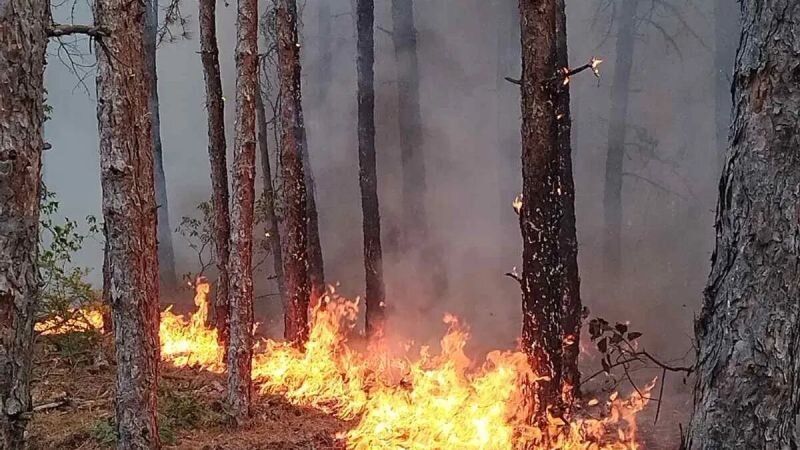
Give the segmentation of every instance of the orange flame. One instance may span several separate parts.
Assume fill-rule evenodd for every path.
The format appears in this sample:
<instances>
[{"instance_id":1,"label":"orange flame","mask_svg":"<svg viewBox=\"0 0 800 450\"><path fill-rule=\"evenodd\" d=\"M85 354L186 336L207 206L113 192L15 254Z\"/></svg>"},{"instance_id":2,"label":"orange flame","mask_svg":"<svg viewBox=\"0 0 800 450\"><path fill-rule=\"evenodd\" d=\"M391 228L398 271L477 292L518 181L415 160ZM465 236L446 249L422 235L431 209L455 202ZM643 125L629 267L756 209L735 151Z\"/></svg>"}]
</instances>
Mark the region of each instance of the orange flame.
<instances>
[{"instance_id":1,"label":"orange flame","mask_svg":"<svg viewBox=\"0 0 800 450\"><path fill-rule=\"evenodd\" d=\"M351 450L365 450L379 448L517 449L536 450L550 449L637 450L636 415L648 402L647 396L656 380L639 393L623 400L615 393L604 404L593 398L586 407L605 410L600 418L565 420L551 416L545 426L533 426L527 418L530 407L525 387L537 379L524 353L517 351L495 351L488 354L483 364L476 364L463 352L470 333L454 316L448 315L443 319L449 328L441 341L439 354L432 356L428 347L422 347L417 357L393 355L382 343L374 344L365 352L355 350L347 343L358 316L358 302L339 297L332 288L313 312L309 339L303 351L283 342L264 340L256 345L252 374L260 392L284 395L291 403L313 407L347 420L358 420L349 432L337 434ZM222 350L217 341L217 330L207 327L209 283L197 282L195 299L196 312L187 319L168 309L161 314L160 334L162 359L178 366L195 366L219 373L225 370ZM95 328L102 328L102 316L91 315Z\"/></svg>"}]
</instances>

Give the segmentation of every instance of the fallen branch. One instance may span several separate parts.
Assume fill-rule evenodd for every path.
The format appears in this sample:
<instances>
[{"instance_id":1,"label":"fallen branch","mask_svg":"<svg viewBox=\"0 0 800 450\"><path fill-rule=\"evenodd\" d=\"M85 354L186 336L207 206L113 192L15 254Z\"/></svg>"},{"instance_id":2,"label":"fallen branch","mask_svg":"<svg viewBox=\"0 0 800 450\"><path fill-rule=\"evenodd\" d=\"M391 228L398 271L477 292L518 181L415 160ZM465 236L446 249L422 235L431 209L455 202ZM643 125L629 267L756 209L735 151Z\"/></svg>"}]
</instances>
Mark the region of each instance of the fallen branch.
<instances>
[{"instance_id":1,"label":"fallen branch","mask_svg":"<svg viewBox=\"0 0 800 450\"><path fill-rule=\"evenodd\" d=\"M83 34L95 38L107 37L110 33L106 28L98 26L67 24L51 24L47 31L48 37L59 37L77 34Z\"/></svg>"}]
</instances>

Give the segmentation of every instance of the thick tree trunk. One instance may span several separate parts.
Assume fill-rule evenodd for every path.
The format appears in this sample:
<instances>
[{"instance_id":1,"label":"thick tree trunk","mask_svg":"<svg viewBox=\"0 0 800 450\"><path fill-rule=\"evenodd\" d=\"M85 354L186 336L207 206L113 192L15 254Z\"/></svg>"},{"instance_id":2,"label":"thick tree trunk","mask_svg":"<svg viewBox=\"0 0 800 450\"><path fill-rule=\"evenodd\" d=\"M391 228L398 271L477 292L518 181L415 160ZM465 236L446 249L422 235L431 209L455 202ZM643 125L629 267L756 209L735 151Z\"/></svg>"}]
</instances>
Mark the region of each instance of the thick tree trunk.
<instances>
[{"instance_id":1,"label":"thick tree trunk","mask_svg":"<svg viewBox=\"0 0 800 450\"><path fill-rule=\"evenodd\" d=\"M228 374L227 401L230 414L237 423L242 424L250 415L252 392L251 374L253 337L253 284L252 251L255 196L254 192L256 131L255 116L256 110L255 99L258 94L258 11L257 0L239 0L237 12L237 41L235 58L237 71L236 86L236 120L232 188L233 200L231 212L230 256L228 268L229 282L229 348L227 354L227 368Z\"/></svg>"},{"instance_id":2,"label":"thick tree trunk","mask_svg":"<svg viewBox=\"0 0 800 450\"><path fill-rule=\"evenodd\" d=\"M154 171L158 221L157 225L158 241L159 275L162 286L169 289L177 288L177 282L172 241L172 234L169 220L166 181L163 164L163 156L160 132L160 121L158 88L156 64L156 53L158 22L158 0L148 0L146 8L145 27L145 40L146 62L151 84L149 101L154 157Z\"/></svg>"},{"instance_id":3,"label":"thick tree trunk","mask_svg":"<svg viewBox=\"0 0 800 450\"><path fill-rule=\"evenodd\" d=\"M604 206L605 232L604 253L605 272L611 282L618 280L622 263L621 246L623 167L631 75L634 47L635 17L638 0L622 0L616 19L617 25L614 77L611 90L611 108L609 124L604 194Z\"/></svg>"},{"instance_id":4,"label":"thick tree trunk","mask_svg":"<svg viewBox=\"0 0 800 450\"><path fill-rule=\"evenodd\" d=\"M520 224L523 241L522 295L523 311L522 346L537 374L550 379L538 382L533 394L534 416L542 420L548 407L559 406L561 393L562 359L563 272L559 249L559 244L562 210L562 197L560 193L560 148L558 144L559 128L556 107L559 102L558 58L557 35L558 8L556 0L537 2L520 1L522 60L522 174L523 182Z\"/></svg>"},{"instance_id":5,"label":"thick tree trunk","mask_svg":"<svg viewBox=\"0 0 800 450\"><path fill-rule=\"evenodd\" d=\"M693 416L689 427L688 448L695 449L798 449L796 420L800 404L797 387L800 382L800 360L797 356L800 348L800 283L800 240L800 139L800 91L798 87L798 63L800 56L800 4L792 0L758 1L741 1L744 25L734 73L734 109L729 148L720 184L716 226L716 245L702 311L695 328L698 342L697 375Z\"/></svg>"},{"instance_id":6,"label":"thick tree trunk","mask_svg":"<svg viewBox=\"0 0 800 450\"><path fill-rule=\"evenodd\" d=\"M724 157L727 147L732 105L731 91L732 75L740 25L740 11L733 0L714 0L715 40L714 58L715 78L715 123L717 150L720 162L724 162Z\"/></svg>"},{"instance_id":7,"label":"thick tree trunk","mask_svg":"<svg viewBox=\"0 0 800 450\"><path fill-rule=\"evenodd\" d=\"M226 346L228 342L228 308L229 279L227 270L230 249L229 244L230 232L228 178L227 174L224 108L216 31L216 0L199 0L199 17L201 54L205 83L207 119L208 123L208 150L212 185L213 229L212 237L216 254L216 264L219 274L215 288L214 307L216 327L219 333L220 341Z\"/></svg>"},{"instance_id":8,"label":"thick tree trunk","mask_svg":"<svg viewBox=\"0 0 800 450\"><path fill-rule=\"evenodd\" d=\"M286 237L283 263L287 297L287 308L285 312L285 336L288 340L301 344L308 338L308 316L310 289L308 267L308 226L306 188L304 177L302 150L304 139L302 116L300 77L300 60L297 30L297 8L294 0L278 0L277 19L278 49L278 69L280 84L281 153Z\"/></svg>"},{"instance_id":9,"label":"thick tree trunk","mask_svg":"<svg viewBox=\"0 0 800 450\"><path fill-rule=\"evenodd\" d=\"M117 364L116 397L115 405L118 449L157 449L159 445L156 417L159 352L159 292L153 160L154 156L149 104L151 84L144 34L145 3L119 0L98 0L94 5L95 23L108 29L109 34L96 44L95 51L98 59L97 102L103 206L111 285L105 287L109 292L113 321Z\"/></svg>"},{"instance_id":10,"label":"thick tree trunk","mask_svg":"<svg viewBox=\"0 0 800 450\"><path fill-rule=\"evenodd\" d=\"M559 83L556 101L557 133L557 143L560 162L560 176L563 213L561 219L559 238L559 249L564 278L562 286L563 304L563 355L562 368L563 384L566 389L562 389L565 405L570 406L573 400L580 392L580 374L578 364L580 349L579 343L580 339L582 306L580 295L580 283L577 258L578 250L575 209L575 189L572 166L571 121L569 84ZM564 0L556 0L556 45L557 49L556 64L557 68L569 67L566 28L567 24Z\"/></svg>"},{"instance_id":11,"label":"thick tree trunk","mask_svg":"<svg viewBox=\"0 0 800 450\"><path fill-rule=\"evenodd\" d=\"M425 204L426 180L425 166L422 142L422 128L419 91L419 73L417 55L417 33L414 21L413 0L392 0L391 7L393 26L392 34L396 61L398 96L398 114L400 138L402 173L402 228L404 236L404 246L418 245L426 239L428 225Z\"/></svg>"},{"instance_id":12,"label":"thick tree trunk","mask_svg":"<svg viewBox=\"0 0 800 450\"><path fill-rule=\"evenodd\" d=\"M41 154L43 146L44 96L44 73L47 38L46 28L50 22L50 2L39 0L10 0L0 7L0 68L0 127L3 131L0 137L0 448L12 450L23 449L25 428L31 414L30 382L32 365L34 317L38 301L38 251L41 172Z\"/></svg>"},{"instance_id":13,"label":"thick tree trunk","mask_svg":"<svg viewBox=\"0 0 800 450\"><path fill-rule=\"evenodd\" d=\"M385 290L383 278L380 220L377 186L374 104L375 97L374 88L374 0L358 0L356 14L357 35L358 129L359 177L361 195L363 222L364 256L366 287L366 332L368 337L375 338L382 336L385 320Z\"/></svg>"},{"instance_id":14,"label":"thick tree trunk","mask_svg":"<svg viewBox=\"0 0 800 450\"><path fill-rule=\"evenodd\" d=\"M270 248L273 258L273 268L281 304L286 308L286 294L283 270L283 263L279 220L275 211L276 197L273 185L273 180L268 148L268 134L266 113L260 88L256 97L256 110L259 152L261 160L263 183L263 194L266 205L266 215L265 219L269 235Z\"/></svg>"}]
</instances>

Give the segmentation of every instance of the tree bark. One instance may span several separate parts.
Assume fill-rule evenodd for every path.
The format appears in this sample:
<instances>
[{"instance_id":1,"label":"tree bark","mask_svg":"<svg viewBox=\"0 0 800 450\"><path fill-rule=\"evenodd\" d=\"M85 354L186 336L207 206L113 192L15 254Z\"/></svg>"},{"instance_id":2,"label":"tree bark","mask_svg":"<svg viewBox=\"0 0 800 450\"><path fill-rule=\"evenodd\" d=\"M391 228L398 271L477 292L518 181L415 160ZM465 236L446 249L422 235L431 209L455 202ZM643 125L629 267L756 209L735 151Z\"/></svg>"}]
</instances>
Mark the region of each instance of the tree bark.
<instances>
[{"instance_id":1,"label":"tree bark","mask_svg":"<svg viewBox=\"0 0 800 450\"><path fill-rule=\"evenodd\" d=\"M608 142L604 194L605 237L604 252L605 271L610 281L618 280L622 266L621 244L623 169L631 74L634 48L635 17L638 0L623 0L618 10L614 76L611 91L611 109L609 121Z\"/></svg>"},{"instance_id":2,"label":"tree bark","mask_svg":"<svg viewBox=\"0 0 800 450\"><path fill-rule=\"evenodd\" d=\"M235 58L237 71L236 86L236 118L232 188L233 198L231 214L230 255L228 268L229 280L229 348L227 354L227 369L228 373L227 400L229 412L234 420L241 425L250 415L252 391L251 375L253 336L253 278L252 255L254 211L255 196L254 191L256 133L255 115L256 111L255 100L258 93L258 11L257 0L239 0L237 10L237 41Z\"/></svg>"},{"instance_id":3,"label":"tree bark","mask_svg":"<svg viewBox=\"0 0 800 450\"><path fill-rule=\"evenodd\" d=\"M356 10L357 40L358 130L359 177L363 219L364 258L366 287L366 333L369 338L378 338L383 334L385 319L385 289L383 279L383 271L379 205L377 187L374 104L375 99L374 86L374 0L358 0Z\"/></svg>"},{"instance_id":4,"label":"tree bark","mask_svg":"<svg viewBox=\"0 0 800 450\"><path fill-rule=\"evenodd\" d=\"M12 450L24 448L24 432L32 411L30 386L32 365L34 317L38 303L39 279L37 263L38 253L40 191L41 181L41 154L43 146L45 52L47 44L47 27L50 22L50 2L39 0L10 0L0 7L0 87L0 127L3 131L0 140L0 448Z\"/></svg>"},{"instance_id":5,"label":"tree bark","mask_svg":"<svg viewBox=\"0 0 800 450\"><path fill-rule=\"evenodd\" d=\"M303 344L308 336L308 314L310 293L308 263L308 214L302 150L304 139L302 116L300 77L300 60L297 30L297 9L295 0L278 0L277 19L278 49L278 72L280 84L281 153L285 216L284 217L286 236L283 264L287 296L287 308L285 312L285 338L298 344Z\"/></svg>"},{"instance_id":6,"label":"tree bark","mask_svg":"<svg viewBox=\"0 0 800 450\"><path fill-rule=\"evenodd\" d=\"M798 63L800 56L800 4L791 0L759 1L741 1L743 30L736 61L733 84L734 109L728 150L719 188L716 224L716 245L701 314L695 326L698 343L697 374L693 416L689 426L688 447L692 449L798 449L796 419L800 405L798 397L800 335L797 330L800 319L800 269L797 262L800 257L800 151L800 91L798 87Z\"/></svg>"},{"instance_id":7,"label":"tree bark","mask_svg":"<svg viewBox=\"0 0 800 450\"><path fill-rule=\"evenodd\" d=\"M219 274L215 288L214 307L216 327L222 344L227 346L229 333L228 322L228 311L229 279L228 275L230 226L229 217L229 201L224 114L224 104L219 63L219 53L216 34L216 0L199 0L200 43L205 85L208 128L208 152L210 161L212 188L213 222L213 238L216 254L216 264Z\"/></svg>"},{"instance_id":8,"label":"tree bark","mask_svg":"<svg viewBox=\"0 0 800 450\"><path fill-rule=\"evenodd\" d=\"M160 121L156 58L156 54L158 23L158 0L148 0L146 8L145 25L145 40L146 62L151 85L149 102L154 156L154 171L158 221L158 243L159 275L162 286L168 289L173 289L177 287L177 280L172 242L172 233L169 220L166 181L163 164L163 156L160 132Z\"/></svg>"},{"instance_id":9,"label":"tree bark","mask_svg":"<svg viewBox=\"0 0 800 450\"><path fill-rule=\"evenodd\" d=\"M146 3L120 0L98 0L94 5L95 23L108 29L110 35L96 42L95 51L98 61L97 92L97 107L100 148L103 211L111 285L103 287L108 291L112 310L117 365L115 406L118 449L159 449L159 437L156 423L159 352L159 296L156 227L156 205L154 189L153 148L150 114L151 83L144 29Z\"/></svg>"},{"instance_id":10,"label":"tree bark","mask_svg":"<svg viewBox=\"0 0 800 450\"><path fill-rule=\"evenodd\" d=\"M558 79L558 57L557 34L558 9L556 0L545 0L540 2L520 1L522 60L522 130L522 163L523 195L520 213L520 226L523 239L522 298L523 313L522 346L538 375L549 378L537 383L533 393L534 418L539 420L545 419L547 408L558 406L561 394L562 361L563 271L559 250L559 244L562 210L562 197L560 193L561 150L558 144L559 128L556 107L561 89Z\"/></svg>"},{"instance_id":11,"label":"tree bark","mask_svg":"<svg viewBox=\"0 0 800 450\"><path fill-rule=\"evenodd\" d=\"M275 211L276 197L273 185L273 180L269 157L268 144L269 137L268 135L266 113L260 88L256 97L256 110L259 152L261 160L264 194L264 200L266 204L266 215L265 219L269 235L270 250L273 256L273 268L281 304L286 308L286 292L283 269L283 262L279 220Z\"/></svg>"},{"instance_id":12,"label":"tree bark","mask_svg":"<svg viewBox=\"0 0 800 450\"><path fill-rule=\"evenodd\" d=\"M422 142L422 128L419 91L419 72L417 54L417 33L414 20L413 0L392 0L391 7L393 26L392 33L396 63L398 94L398 114L400 138L402 173L402 228L404 236L404 246L417 245L427 238L427 216L425 204L426 180L425 166Z\"/></svg>"},{"instance_id":13,"label":"tree bark","mask_svg":"<svg viewBox=\"0 0 800 450\"><path fill-rule=\"evenodd\" d=\"M715 80L715 124L717 151L720 162L724 162L724 157L728 141L728 132L731 121L732 98L731 94L733 65L736 55L737 38L740 25L740 12L735 2L731 0L714 0L715 37L714 64L716 73Z\"/></svg>"},{"instance_id":14,"label":"tree bark","mask_svg":"<svg viewBox=\"0 0 800 450\"><path fill-rule=\"evenodd\" d=\"M580 283L577 258L578 250L575 209L575 188L572 169L571 118L569 84L558 83L558 89L556 94L557 142L559 156L562 203L563 211L558 239L564 278L562 284L563 306L563 386L562 392L565 405L569 407L580 393L580 373L578 365L580 336L582 317L582 305L580 295ZM556 45L557 49L556 68L568 68L567 27L565 4L564 0L556 0Z\"/></svg>"}]
</instances>

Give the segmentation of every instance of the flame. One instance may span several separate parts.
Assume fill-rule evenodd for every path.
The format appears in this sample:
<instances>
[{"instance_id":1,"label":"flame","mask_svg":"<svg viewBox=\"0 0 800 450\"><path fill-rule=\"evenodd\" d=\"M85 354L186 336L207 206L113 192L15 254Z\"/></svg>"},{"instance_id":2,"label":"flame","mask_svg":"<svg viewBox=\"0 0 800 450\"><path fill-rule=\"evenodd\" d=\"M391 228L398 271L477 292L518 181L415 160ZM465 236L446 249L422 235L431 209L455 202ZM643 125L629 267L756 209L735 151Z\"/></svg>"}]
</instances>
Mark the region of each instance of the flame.
<instances>
[{"instance_id":1,"label":"flame","mask_svg":"<svg viewBox=\"0 0 800 450\"><path fill-rule=\"evenodd\" d=\"M350 431L336 434L335 438L343 441L348 449L365 450L378 448L433 449L543 449L637 450L636 415L648 402L647 394L652 390L655 380L638 394L624 400L615 393L605 403L593 398L586 405L594 418L573 418L569 422L557 417L549 417L545 424L532 425L528 419L532 405L526 393L537 379L524 353L517 351L492 351L481 364L471 360L464 351L469 335L469 329L451 314L444 317L447 331L441 340L439 354L432 354L429 348L421 347L413 358L408 347L398 355L384 342L371 343L364 352L349 341L358 316L358 299L352 301L339 296L331 287L313 312L309 339L303 350L284 342L264 340L256 345L252 373L255 386L262 394L280 394L294 404L313 407L346 420L353 420L355 425ZM201 281L196 284L195 313L186 318L168 309L161 314L160 334L162 359L178 366L196 366L218 373L225 370L222 348L218 343L216 330L207 326L209 283ZM102 328L102 316L88 315L93 318L92 326Z\"/></svg>"},{"instance_id":2,"label":"flame","mask_svg":"<svg viewBox=\"0 0 800 450\"><path fill-rule=\"evenodd\" d=\"M523 205L523 195L524 194L520 193L515 198L512 203L512 207L519 216L521 209Z\"/></svg>"},{"instance_id":3,"label":"flame","mask_svg":"<svg viewBox=\"0 0 800 450\"><path fill-rule=\"evenodd\" d=\"M42 335L48 335L63 334L73 332L83 332L93 330L102 330L103 326L103 316L101 310L93 308L87 309L74 309L70 310L66 317L58 316L54 316L48 319L35 323L34 330Z\"/></svg>"}]
</instances>

